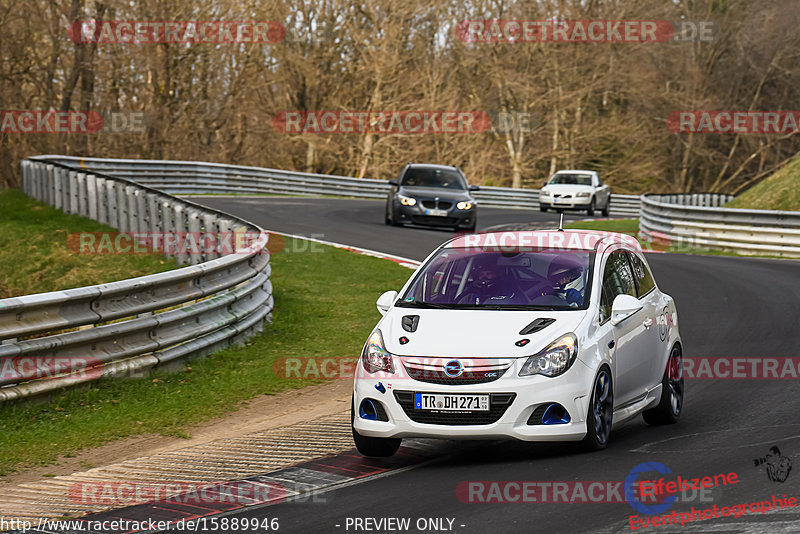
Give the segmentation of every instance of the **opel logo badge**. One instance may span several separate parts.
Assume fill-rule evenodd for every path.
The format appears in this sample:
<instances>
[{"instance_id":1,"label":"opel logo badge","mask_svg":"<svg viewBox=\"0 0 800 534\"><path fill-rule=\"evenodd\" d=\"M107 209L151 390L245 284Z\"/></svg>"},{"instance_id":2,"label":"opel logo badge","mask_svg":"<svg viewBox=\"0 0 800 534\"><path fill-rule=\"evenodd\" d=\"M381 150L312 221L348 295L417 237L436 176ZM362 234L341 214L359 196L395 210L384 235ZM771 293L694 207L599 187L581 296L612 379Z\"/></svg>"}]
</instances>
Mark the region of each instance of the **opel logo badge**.
<instances>
[{"instance_id":1,"label":"opel logo badge","mask_svg":"<svg viewBox=\"0 0 800 534\"><path fill-rule=\"evenodd\" d=\"M451 378L455 378L459 376L463 373L463 366L461 362L457 360L451 360L446 363L443 367L446 375Z\"/></svg>"}]
</instances>

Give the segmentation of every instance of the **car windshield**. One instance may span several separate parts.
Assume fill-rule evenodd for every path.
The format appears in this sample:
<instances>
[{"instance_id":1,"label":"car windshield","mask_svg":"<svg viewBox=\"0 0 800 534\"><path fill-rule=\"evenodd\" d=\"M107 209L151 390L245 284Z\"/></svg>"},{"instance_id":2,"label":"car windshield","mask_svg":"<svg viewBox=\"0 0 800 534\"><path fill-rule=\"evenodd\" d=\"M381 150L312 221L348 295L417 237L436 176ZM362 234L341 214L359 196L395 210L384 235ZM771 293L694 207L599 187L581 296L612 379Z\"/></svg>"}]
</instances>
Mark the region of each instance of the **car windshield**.
<instances>
[{"instance_id":1,"label":"car windshield","mask_svg":"<svg viewBox=\"0 0 800 534\"><path fill-rule=\"evenodd\" d=\"M458 190L462 190L466 188L464 181L460 174L456 170L432 168L418 168L410 167L405 173L402 180L401 185L413 187L427 187L444 188Z\"/></svg>"},{"instance_id":2,"label":"car windshield","mask_svg":"<svg viewBox=\"0 0 800 534\"><path fill-rule=\"evenodd\" d=\"M532 250L528 248L520 251L488 252L462 248L447 248L442 250L418 271L413 281L397 305L403 307L462 309L467 308L493 309L556 310L587 309L591 282L591 268L594 252L586 250Z\"/></svg>"},{"instance_id":3,"label":"car windshield","mask_svg":"<svg viewBox=\"0 0 800 534\"><path fill-rule=\"evenodd\" d=\"M591 186L592 182L591 175L587 174L559 173L552 177L549 183L554 184L584 185Z\"/></svg>"}]
</instances>

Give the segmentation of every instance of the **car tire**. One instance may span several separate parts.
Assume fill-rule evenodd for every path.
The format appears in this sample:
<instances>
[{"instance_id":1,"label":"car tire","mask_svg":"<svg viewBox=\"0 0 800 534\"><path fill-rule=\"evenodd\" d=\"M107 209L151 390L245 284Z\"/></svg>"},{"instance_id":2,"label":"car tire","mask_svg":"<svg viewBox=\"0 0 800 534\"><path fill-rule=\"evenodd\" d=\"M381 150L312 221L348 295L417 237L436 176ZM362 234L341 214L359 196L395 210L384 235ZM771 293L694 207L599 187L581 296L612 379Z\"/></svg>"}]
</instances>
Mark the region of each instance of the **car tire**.
<instances>
[{"instance_id":1,"label":"car tire","mask_svg":"<svg viewBox=\"0 0 800 534\"><path fill-rule=\"evenodd\" d=\"M643 418L648 425L657 425L674 424L679 420L684 402L684 378L682 370L682 351L680 345L676 344L671 350L662 382L662 392L659 404L655 407L643 412Z\"/></svg>"},{"instance_id":2,"label":"car tire","mask_svg":"<svg viewBox=\"0 0 800 534\"><path fill-rule=\"evenodd\" d=\"M386 216L387 223L385 224L388 224L392 226L400 226L400 224L396 219L396 213L393 208L389 208L388 212Z\"/></svg>"},{"instance_id":3,"label":"car tire","mask_svg":"<svg viewBox=\"0 0 800 534\"><path fill-rule=\"evenodd\" d=\"M608 367L602 366L596 376L592 388L586 421L587 427L587 434L583 441L583 445L586 450L593 451L606 449L610 437L613 415L613 386L611 378L611 373Z\"/></svg>"},{"instance_id":4,"label":"car tire","mask_svg":"<svg viewBox=\"0 0 800 534\"><path fill-rule=\"evenodd\" d=\"M543 212L547 212L548 210L548 208L544 206L541 206L540 204L540 211Z\"/></svg>"},{"instance_id":5,"label":"car tire","mask_svg":"<svg viewBox=\"0 0 800 534\"><path fill-rule=\"evenodd\" d=\"M587 210L588 217L589 216L594 216L596 204L595 203L596 201L594 197L592 197L590 204Z\"/></svg>"},{"instance_id":6,"label":"car tire","mask_svg":"<svg viewBox=\"0 0 800 534\"><path fill-rule=\"evenodd\" d=\"M609 197L604 208L603 207L602 213L603 217L609 217L610 207L610 197Z\"/></svg>"},{"instance_id":7,"label":"car tire","mask_svg":"<svg viewBox=\"0 0 800 534\"><path fill-rule=\"evenodd\" d=\"M351 398L351 428L354 442L358 452L364 456L373 457L392 457L397 451L402 443L402 438L382 438L363 436L357 432L353 425L355 415L354 412L354 399Z\"/></svg>"}]
</instances>

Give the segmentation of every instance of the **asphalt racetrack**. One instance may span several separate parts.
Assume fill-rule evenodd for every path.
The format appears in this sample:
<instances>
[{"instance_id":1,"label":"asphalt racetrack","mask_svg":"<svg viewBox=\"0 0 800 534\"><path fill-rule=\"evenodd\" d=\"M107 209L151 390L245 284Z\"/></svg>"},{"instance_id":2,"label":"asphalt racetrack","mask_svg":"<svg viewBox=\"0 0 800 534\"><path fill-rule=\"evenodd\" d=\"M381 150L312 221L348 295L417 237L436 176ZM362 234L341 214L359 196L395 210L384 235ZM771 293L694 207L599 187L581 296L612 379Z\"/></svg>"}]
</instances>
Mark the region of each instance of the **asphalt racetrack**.
<instances>
[{"instance_id":1,"label":"asphalt racetrack","mask_svg":"<svg viewBox=\"0 0 800 534\"><path fill-rule=\"evenodd\" d=\"M471 481L587 481L624 481L635 466L647 462L659 463L687 479L736 472L736 482L705 492L684 491L665 513L710 509L800 495L800 379L687 379L684 412L678 425L650 428L639 417L614 431L607 451L584 454L571 445L488 441L455 443L449 453L422 465L327 492L313 502L289 502L236 512L243 517L279 517L281 532L463 532L467 533L554 532L800 532L800 506L763 514L752 511L738 517L699 519L682 524L643 528L642 520L659 516L644 514L624 501L607 503L475 502L489 493L474 493L472 502L456 489ZM659 287L676 298L685 357L800 357L800 261L663 254L648 255ZM435 247L453 235L453 231L394 227L383 225L383 201L309 198L277 198L195 197L194 201L242 216L269 230L314 237L421 260ZM478 230L494 225L524 222L557 223L557 215L530 210L482 209L479 216ZM766 457L772 447L779 447L785 466L795 463L786 477L769 478L764 464L757 466L755 461ZM363 521L367 518L410 518L408 530L394 529L399 523Z\"/></svg>"}]
</instances>

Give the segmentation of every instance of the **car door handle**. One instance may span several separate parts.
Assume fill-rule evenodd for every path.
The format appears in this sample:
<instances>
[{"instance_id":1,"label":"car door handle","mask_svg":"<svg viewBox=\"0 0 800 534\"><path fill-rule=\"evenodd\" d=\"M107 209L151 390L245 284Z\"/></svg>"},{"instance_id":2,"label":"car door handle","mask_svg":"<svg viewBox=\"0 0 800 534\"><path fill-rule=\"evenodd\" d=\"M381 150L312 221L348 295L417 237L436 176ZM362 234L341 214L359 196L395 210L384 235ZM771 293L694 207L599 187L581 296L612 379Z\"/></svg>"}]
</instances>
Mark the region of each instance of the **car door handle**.
<instances>
[{"instance_id":1,"label":"car door handle","mask_svg":"<svg viewBox=\"0 0 800 534\"><path fill-rule=\"evenodd\" d=\"M649 329L654 324L654 320L652 318L648 318L643 322L643 326L645 329Z\"/></svg>"}]
</instances>

